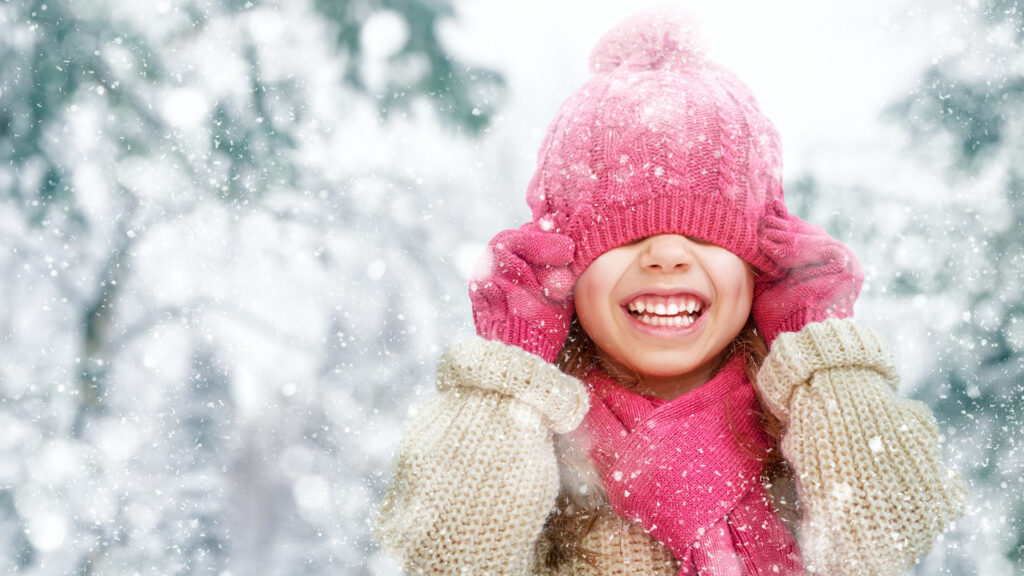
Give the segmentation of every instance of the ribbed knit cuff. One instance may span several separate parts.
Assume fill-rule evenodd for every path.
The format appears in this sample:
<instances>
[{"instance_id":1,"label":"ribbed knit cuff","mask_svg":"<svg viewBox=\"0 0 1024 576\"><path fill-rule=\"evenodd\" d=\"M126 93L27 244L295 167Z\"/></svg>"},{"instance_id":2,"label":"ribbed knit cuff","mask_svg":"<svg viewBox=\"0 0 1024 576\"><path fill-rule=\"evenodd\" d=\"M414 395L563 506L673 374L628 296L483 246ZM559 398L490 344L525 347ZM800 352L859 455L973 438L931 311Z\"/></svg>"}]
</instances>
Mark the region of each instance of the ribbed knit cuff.
<instances>
[{"instance_id":1,"label":"ribbed knit cuff","mask_svg":"<svg viewBox=\"0 0 1024 576\"><path fill-rule=\"evenodd\" d=\"M809 323L798 332L781 333L775 340L759 373L757 385L763 399L774 414L784 423L788 422L789 402L794 388L809 382L814 373L821 370L850 367L857 367L874 370L881 374L894 391L898 384L898 378L889 344L883 337L868 326L850 319L828 319L823 321Z\"/></svg>"},{"instance_id":2,"label":"ribbed knit cuff","mask_svg":"<svg viewBox=\"0 0 1024 576\"><path fill-rule=\"evenodd\" d=\"M779 325L772 327L771 331L762 333L765 342L770 346L780 334L800 332L807 325L832 319L844 319L851 316L856 298L855 294L827 308L805 308L783 320Z\"/></svg>"},{"instance_id":3,"label":"ribbed knit cuff","mask_svg":"<svg viewBox=\"0 0 1024 576\"><path fill-rule=\"evenodd\" d=\"M535 355L515 346L510 346L497 341L475 338L451 345L442 356L438 366L438 389L442 391L459 387L493 391L525 403L538 410L545 418L551 430L556 433L566 433L576 428L589 408L587 389L578 379L563 373L552 364Z\"/></svg>"},{"instance_id":4,"label":"ribbed knit cuff","mask_svg":"<svg viewBox=\"0 0 1024 576\"><path fill-rule=\"evenodd\" d=\"M540 357L550 363L554 362L564 342L564 336L561 342L557 342L524 320L514 317L497 320L479 322L482 326L478 331L483 338L515 346Z\"/></svg>"}]
</instances>

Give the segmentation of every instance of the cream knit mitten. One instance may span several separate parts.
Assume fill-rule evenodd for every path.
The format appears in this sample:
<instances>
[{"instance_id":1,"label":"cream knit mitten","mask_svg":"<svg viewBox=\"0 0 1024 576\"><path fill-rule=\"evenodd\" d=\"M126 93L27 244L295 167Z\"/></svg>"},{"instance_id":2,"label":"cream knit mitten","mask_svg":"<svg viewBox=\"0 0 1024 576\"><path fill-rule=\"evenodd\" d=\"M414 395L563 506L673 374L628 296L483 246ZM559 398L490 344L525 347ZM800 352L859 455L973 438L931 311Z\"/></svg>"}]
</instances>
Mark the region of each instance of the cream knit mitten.
<instances>
[{"instance_id":1,"label":"cream knit mitten","mask_svg":"<svg viewBox=\"0 0 1024 576\"><path fill-rule=\"evenodd\" d=\"M394 480L380 508L376 530L377 539L401 560L409 574L519 575L529 573L533 565L534 548L558 492L559 480L552 433L564 433L576 428L588 408L587 391L580 381L560 372L555 366L514 346L477 338L451 345L438 365L438 386L440 394L411 409L394 467Z\"/></svg>"},{"instance_id":2,"label":"cream knit mitten","mask_svg":"<svg viewBox=\"0 0 1024 576\"><path fill-rule=\"evenodd\" d=\"M799 332L779 335L759 374L757 386L767 406L787 427L781 446L783 454L794 468L802 511L801 546L808 570L816 574L896 575L911 567L927 553L934 540L961 511L966 493L962 479L943 465L935 419L926 405L894 395L899 382L888 343L869 327L848 319L810 323Z\"/></svg>"}]
</instances>

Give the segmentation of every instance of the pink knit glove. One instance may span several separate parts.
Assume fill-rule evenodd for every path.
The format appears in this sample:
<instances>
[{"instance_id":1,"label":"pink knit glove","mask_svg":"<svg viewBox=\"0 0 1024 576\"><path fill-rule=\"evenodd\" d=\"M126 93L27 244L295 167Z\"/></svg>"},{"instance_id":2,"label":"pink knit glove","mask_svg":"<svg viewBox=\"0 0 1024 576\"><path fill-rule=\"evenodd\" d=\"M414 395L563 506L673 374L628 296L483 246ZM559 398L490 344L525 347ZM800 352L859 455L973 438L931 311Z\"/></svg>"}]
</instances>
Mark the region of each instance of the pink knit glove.
<instances>
[{"instance_id":1,"label":"pink knit glove","mask_svg":"<svg viewBox=\"0 0 1024 576\"><path fill-rule=\"evenodd\" d=\"M503 230L491 240L470 283L470 295L477 334L485 338L516 346L540 356L549 362L554 361L568 334L573 308L570 294L575 280L569 267L573 257L574 243L564 234L542 231L531 221L516 230Z\"/></svg>"},{"instance_id":2,"label":"pink knit glove","mask_svg":"<svg viewBox=\"0 0 1024 576\"><path fill-rule=\"evenodd\" d=\"M831 318L843 318L852 316L854 303L861 289L863 274L859 261L847 246L831 237L821 228L790 216L783 205L777 203L761 221L761 250L783 271L781 277L756 281L753 303L753 316L759 331L769 347L779 333L798 331L808 323Z\"/></svg>"}]
</instances>

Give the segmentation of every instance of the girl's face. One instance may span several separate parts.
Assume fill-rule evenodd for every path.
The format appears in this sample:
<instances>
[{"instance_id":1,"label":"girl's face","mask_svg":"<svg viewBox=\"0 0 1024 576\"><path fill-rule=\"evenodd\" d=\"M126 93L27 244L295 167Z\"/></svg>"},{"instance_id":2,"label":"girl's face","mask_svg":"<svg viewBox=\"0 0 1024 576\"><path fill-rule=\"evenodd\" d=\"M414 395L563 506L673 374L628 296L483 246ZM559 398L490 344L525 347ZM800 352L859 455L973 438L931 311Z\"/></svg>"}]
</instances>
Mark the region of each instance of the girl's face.
<instances>
[{"instance_id":1,"label":"girl's face","mask_svg":"<svg viewBox=\"0 0 1024 576\"><path fill-rule=\"evenodd\" d=\"M595 260L577 280L574 289L576 314L583 328L597 346L603 358L617 368L640 376L638 392L665 398L675 398L707 382L717 368L725 349L743 328L749 316L753 299L754 276L750 267L736 255L716 245L674 234L665 234L645 238L608 251Z\"/></svg>"}]
</instances>

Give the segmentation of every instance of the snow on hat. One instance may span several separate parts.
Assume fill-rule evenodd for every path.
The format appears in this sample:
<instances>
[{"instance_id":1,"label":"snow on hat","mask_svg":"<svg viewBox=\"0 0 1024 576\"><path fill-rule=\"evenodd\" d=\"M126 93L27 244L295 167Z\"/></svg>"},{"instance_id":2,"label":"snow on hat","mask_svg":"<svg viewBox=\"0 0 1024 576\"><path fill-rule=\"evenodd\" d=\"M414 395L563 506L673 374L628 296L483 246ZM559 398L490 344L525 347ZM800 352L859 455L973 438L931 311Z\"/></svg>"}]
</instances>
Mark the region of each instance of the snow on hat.
<instances>
[{"instance_id":1,"label":"snow on hat","mask_svg":"<svg viewBox=\"0 0 1024 576\"><path fill-rule=\"evenodd\" d=\"M755 267L763 279L775 279L787 273L774 254L791 239L761 232L767 225L789 230L793 222L783 203L781 141L770 120L762 114L752 93L733 73L707 59L704 43L692 18L672 8L639 14L620 23L601 38L589 57L592 77L564 102L547 132L538 155L538 167L526 193L534 221L543 229L569 235L577 247L572 269L577 276L605 251L647 236L672 233L695 237L724 247Z\"/></svg>"}]
</instances>

